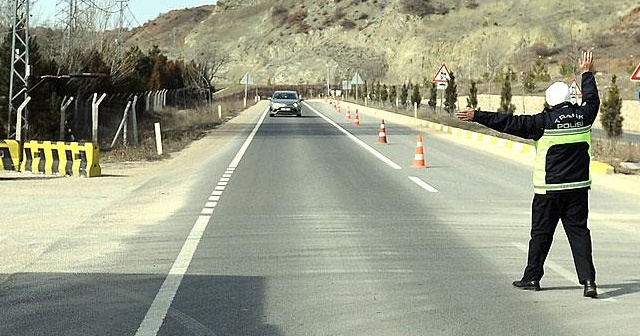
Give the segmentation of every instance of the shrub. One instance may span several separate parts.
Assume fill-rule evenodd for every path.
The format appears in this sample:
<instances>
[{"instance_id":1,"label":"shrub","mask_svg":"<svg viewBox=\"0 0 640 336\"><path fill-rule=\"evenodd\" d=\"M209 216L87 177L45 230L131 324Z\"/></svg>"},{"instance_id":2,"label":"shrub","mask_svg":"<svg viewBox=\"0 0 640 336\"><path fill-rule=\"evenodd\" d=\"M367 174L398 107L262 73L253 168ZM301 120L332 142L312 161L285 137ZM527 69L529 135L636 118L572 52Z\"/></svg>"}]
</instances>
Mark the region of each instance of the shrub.
<instances>
[{"instance_id":1,"label":"shrub","mask_svg":"<svg viewBox=\"0 0 640 336\"><path fill-rule=\"evenodd\" d=\"M400 12L405 14L414 15L422 18L432 14L436 14L443 15L449 12L448 8L441 4L433 4L431 0L402 0L401 3Z\"/></svg>"},{"instance_id":2,"label":"shrub","mask_svg":"<svg viewBox=\"0 0 640 336\"><path fill-rule=\"evenodd\" d=\"M532 52L533 52L538 56L543 57L547 57L555 55L559 53L559 50L556 48L550 48L545 45L545 44L538 42L539 43L534 43L530 48Z\"/></svg>"},{"instance_id":3,"label":"shrub","mask_svg":"<svg viewBox=\"0 0 640 336\"><path fill-rule=\"evenodd\" d=\"M340 22L340 26L344 29L353 29L357 26L355 22L351 20L347 19L345 19Z\"/></svg>"}]
</instances>

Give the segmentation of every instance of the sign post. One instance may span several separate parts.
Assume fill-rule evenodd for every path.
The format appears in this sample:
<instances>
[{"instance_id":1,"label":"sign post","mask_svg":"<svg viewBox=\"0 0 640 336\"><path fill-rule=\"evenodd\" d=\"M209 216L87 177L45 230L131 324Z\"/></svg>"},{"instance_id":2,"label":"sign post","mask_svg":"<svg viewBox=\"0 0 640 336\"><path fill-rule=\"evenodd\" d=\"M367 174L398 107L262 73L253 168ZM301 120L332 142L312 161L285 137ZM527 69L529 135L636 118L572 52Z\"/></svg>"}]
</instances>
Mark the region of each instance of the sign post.
<instances>
[{"instance_id":1,"label":"sign post","mask_svg":"<svg viewBox=\"0 0 640 336\"><path fill-rule=\"evenodd\" d=\"M443 102L444 90L445 90L447 86L450 79L450 72L445 63L443 63L432 79L432 82L436 83L437 87L438 90L442 90L440 102L440 107L442 110Z\"/></svg>"},{"instance_id":2,"label":"sign post","mask_svg":"<svg viewBox=\"0 0 640 336\"><path fill-rule=\"evenodd\" d=\"M363 80L357 72L356 72L354 76L351 81L352 86L353 85L356 85L355 90L355 102L357 105L358 101L358 85L363 84L364 84L364 82Z\"/></svg>"},{"instance_id":3,"label":"sign post","mask_svg":"<svg viewBox=\"0 0 640 336\"><path fill-rule=\"evenodd\" d=\"M248 89L248 85L254 84L249 74L247 73L245 73L244 77L241 79L240 84L244 84L245 85L244 102L244 106L245 110L247 106L247 99Z\"/></svg>"}]
</instances>

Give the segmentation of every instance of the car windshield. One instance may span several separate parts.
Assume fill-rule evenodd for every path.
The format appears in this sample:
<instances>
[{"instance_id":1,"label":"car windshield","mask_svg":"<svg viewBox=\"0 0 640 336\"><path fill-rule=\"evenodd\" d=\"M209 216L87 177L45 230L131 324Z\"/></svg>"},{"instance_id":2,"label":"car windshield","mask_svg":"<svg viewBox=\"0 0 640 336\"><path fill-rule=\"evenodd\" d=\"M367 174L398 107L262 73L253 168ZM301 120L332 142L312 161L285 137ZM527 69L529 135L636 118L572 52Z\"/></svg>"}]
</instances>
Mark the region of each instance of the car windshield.
<instances>
[{"instance_id":1,"label":"car windshield","mask_svg":"<svg viewBox=\"0 0 640 336\"><path fill-rule=\"evenodd\" d=\"M279 92L274 94L274 99L297 99L297 95L294 93Z\"/></svg>"}]
</instances>

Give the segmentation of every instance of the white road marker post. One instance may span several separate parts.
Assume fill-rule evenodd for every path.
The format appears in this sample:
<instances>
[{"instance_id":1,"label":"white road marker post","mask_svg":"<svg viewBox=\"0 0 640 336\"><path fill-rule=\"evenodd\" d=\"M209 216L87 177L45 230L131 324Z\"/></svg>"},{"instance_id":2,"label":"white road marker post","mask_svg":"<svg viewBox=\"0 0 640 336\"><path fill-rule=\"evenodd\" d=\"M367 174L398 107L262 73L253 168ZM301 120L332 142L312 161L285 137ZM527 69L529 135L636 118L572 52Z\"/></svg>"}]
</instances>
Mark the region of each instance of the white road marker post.
<instances>
[{"instance_id":1,"label":"white road marker post","mask_svg":"<svg viewBox=\"0 0 640 336\"><path fill-rule=\"evenodd\" d=\"M163 153L162 143L161 132L160 124L161 123L157 122L154 124L155 132L156 146L158 155L162 155Z\"/></svg>"}]
</instances>

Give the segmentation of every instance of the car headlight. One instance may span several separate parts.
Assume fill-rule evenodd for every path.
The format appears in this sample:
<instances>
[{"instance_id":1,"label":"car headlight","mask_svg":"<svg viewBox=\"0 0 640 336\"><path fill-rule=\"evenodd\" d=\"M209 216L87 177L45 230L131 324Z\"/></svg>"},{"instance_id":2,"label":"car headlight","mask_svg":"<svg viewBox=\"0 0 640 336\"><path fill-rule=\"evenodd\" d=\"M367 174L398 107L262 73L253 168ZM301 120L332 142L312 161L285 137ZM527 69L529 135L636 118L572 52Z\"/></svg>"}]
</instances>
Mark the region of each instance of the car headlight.
<instances>
[{"instance_id":1,"label":"car headlight","mask_svg":"<svg viewBox=\"0 0 640 336\"><path fill-rule=\"evenodd\" d=\"M294 104L293 102L293 106L297 108L299 105L296 101Z\"/></svg>"}]
</instances>

